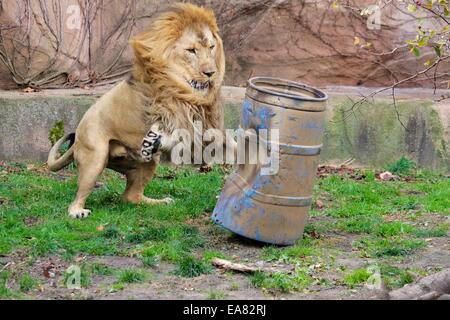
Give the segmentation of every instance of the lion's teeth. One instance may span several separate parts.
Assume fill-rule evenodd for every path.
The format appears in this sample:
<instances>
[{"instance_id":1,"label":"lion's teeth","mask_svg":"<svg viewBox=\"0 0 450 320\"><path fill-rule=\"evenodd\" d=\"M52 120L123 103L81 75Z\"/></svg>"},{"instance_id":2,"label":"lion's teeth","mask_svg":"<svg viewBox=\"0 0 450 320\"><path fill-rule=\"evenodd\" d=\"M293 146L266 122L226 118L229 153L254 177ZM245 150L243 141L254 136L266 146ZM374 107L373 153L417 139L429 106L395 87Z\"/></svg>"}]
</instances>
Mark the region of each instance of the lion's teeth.
<instances>
[{"instance_id":1,"label":"lion's teeth","mask_svg":"<svg viewBox=\"0 0 450 320\"><path fill-rule=\"evenodd\" d=\"M195 80L191 80L189 83L194 89L199 90L204 90L208 88L209 88L209 82L203 83L201 83Z\"/></svg>"}]
</instances>

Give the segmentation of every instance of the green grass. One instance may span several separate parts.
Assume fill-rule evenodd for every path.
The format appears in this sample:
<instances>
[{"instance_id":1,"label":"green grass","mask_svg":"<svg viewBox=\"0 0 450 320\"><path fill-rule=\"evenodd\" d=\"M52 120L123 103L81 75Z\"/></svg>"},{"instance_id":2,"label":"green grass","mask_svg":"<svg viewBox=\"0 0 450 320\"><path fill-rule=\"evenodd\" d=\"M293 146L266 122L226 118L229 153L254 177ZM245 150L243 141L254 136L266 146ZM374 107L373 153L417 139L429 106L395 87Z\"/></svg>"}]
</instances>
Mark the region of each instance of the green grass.
<instances>
[{"instance_id":1,"label":"green grass","mask_svg":"<svg viewBox=\"0 0 450 320\"><path fill-rule=\"evenodd\" d=\"M189 256L177 262L177 267L174 273L179 276L184 277L190 278L197 277L203 274L209 274L212 270L212 266L203 261Z\"/></svg>"},{"instance_id":2,"label":"green grass","mask_svg":"<svg viewBox=\"0 0 450 320\"><path fill-rule=\"evenodd\" d=\"M100 263L93 263L90 267L92 273L99 276L108 276L113 275L115 270L112 268L104 264Z\"/></svg>"},{"instance_id":3,"label":"green grass","mask_svg":"<svg viewBox=\"0 0 450 320\"><path fill-rule=\"evenodd\" d=\"M365 238L357 241L353 244L355 248L363 250L368 256L374 257L399 256L403 256L411 254L417 250L426 246L426 242L422 240L412 239L405 239L397 237L393 237L388 239L382 238Z\"/></svg>"},{"instance_id":4,"label":"green grass","mask_svg":"<svg viewBox=\"0 0 450 320\"><path fill-rule=\"evenodd\" d=\"M354 288L358 286L362 286L366 284L371 276L372 276L375 269L379 274L381 279L387 288L391 290L393 289L400 288L407 284L412 283L414 279L410 272L406 269L402 269L397 267L385 264L380 265L375 265L376 268L365 268L357 269L345 275L343 280L344 284L350 288Z\"/></svg>"},{"instance_id":5,"label":"green grass","mask_svg":"<svg viewBox=\"0 0 450 320\"><path fill-rule=\"evenodd\" d=\"M403 175L407 175L411 173L413 169L417 168L416 167L416 164L411 160L410 159L403 156L399 159L399 160L387 166L387 170L395 174Z\"/></svg>"},{"instance_id":6,"label":"green grass","mask_svg":"<svg viewBox=\"0 0 450 320\"><path fill-rule=\"evenodd\" d=\"M358 181L348 178L335 175L332 175L324 179L318 181L317 189L321 192L325 192L333 200L330 204L326 206L322 213L329 216L339 218L359 217L364 216L377 218L384 215L399 212L406 212L414 210L424 213L434 212L446 215L450 214L450 183L449 179L442 176L435 177L434 175L418 177L415 182L395 181L384 182L376 181L368 181L362 180Z\"/></svg>"},{"instance_id":7,"label":"green grass","mask_svg":"<svg viewBox=\"0 0 450 320\"><path fill-rule=\"evenodd\" d=\"M441 224L440 225L434 228L424 229L418 229L413 231L413 234L417 237L422 238L443 237L447 237L448 235L449 224Z\"/></svg>"},{"instance_id":8,"label":"green grass","mask_svg":"<svg viewBox=\"0 0 450 320\"><path fill-rule=\"evenodd\" d=\"M88 265L84 263L80 266L73 266L71 269L70 267L64 272L63 277L63 283L66 288L70 285L76 285L79 278L79 285L83 288L87 288L91 285L91 281L92 271L91 266Z\"/></svg>"},{"instance_id":9,"label":"green grass","mask_svg":"<svg viewBox=\"0 0 450 320\"><path fill-rule=\"evenodd\" d=\"M217 290L210 290L206 298L206 300L222 300L226 299L227 295L225 292Z\"/></svg>"},{"instance_id":10,"label":"green grass","mask_svg":"<svg viewBox=\"0 0 450 320\"><path fill-rule=\"evenodd\" d=\"M173 197L176 201L173 205L137 206L122 202L120 196L124 188L124 182L119 175L111 171L106 171L100 179L105 183L103 187L95 191L87 201L87 207L93 209L93 215L86 220L73 220L68 218L67 209L73 199L76 189L76 176L71 177L64 181L53 179L51 175L35 173L25 170L0 176L0 198L8 200L0 207L0 254L7 254L20 248L26 249L34 256L44 256L50 254L64 255L69 258L80 253L95 255L126 255L131 248L140 245L148 247L159 246L172 260L182 252L188 252L197 247L201 246L204 241L195 228L183 224L187 218L194 218L212 211L221 188L223 179L223 172L219 167L206 174L199 174L194 170L189 168L177 170L174 179L163 178L170 172L170 168L161 167L155 180L148 187L145 193L156 198ZM179 252L167 253L170 248L166 248L167 242ZM31 217L38 222L31 224L26 221ZM96 230L100 226L105 226L103 231Z\"/></svg>"},{"instance_id":11,"label":"green grass","mask_svg":"<svg viewBox=\"0 0 450 320\"><path fill-rule=\"evenodd\" d=\"M216 257L230 259L228 251L210 247L210 238L218 235L213 226L208 232L201 232L190 222L210 216L223 186L225 170L215 166L211 172L201 173L192 168L159 167L155 178L145 191L146 195L158 198L170 196L175 199L175 204L149 206L124 203L121 198L125 183L121 176L111 171L106 171L99 180L104 183L88 198L87 207L94 212L87 220L73 220L68 217L67 208L73 199L76 189L76 175L69 175L66 180L56 179L57 175L30 171L21 163L13 163L4 168L0 164L0 255L8 256L19 251L31 260L52 255L62 257L70 266L78 255L109 256L134 256L140 258L145 267L153 267L162 261L175 265L174 274L181 277L195 277L212 272L211 260ZM346 175L331 175L316 181L313 198L323 200L324 208L312 208L311 213L316 219L306 225L304 238L295 245L288 247L264 246L260 252L260 259L270 263L292 264L297 270L293 273L256 273L249 278L256 287L279 292L301 291L313 283L325 284L317 274L333 267L334 254L338 255L342 248L335 238L338 233L346 240L351 234L352 246L345 247L354 255L385 263L381 268L386 282L390 287L397 287L412 280L409 271L389 266L387 260L412 255L426 247L428 238L447 237L449 224L444 220L450 213L450 179L437 173L418 170L401 159L392 171L402 176L409 173L412 181L378 181L373 170L362 170L356 173L360 179L356 180ZM109 290L121 291L127 283L145 281L147 272L140 269L121 270L98 263L86 264L82 266L81 281L83 287L89 287L94 276L112 276L118 280ZM9 298L34 291L40 281L24 274L5 271L0 273L0 298ZM345 274L344 279L350 285L358 286L361 274ZM311 271L307 267L317 264L322 271ZM429 225L422 221L433 221Z\"/></svg>"},{"instance_id":12,"label":"green grass","mask_svg":"<svg viewBox=\"0 0 450 320\"><path fill-rule=\"evenodd\" d=\"M35 279L31 276L27 274L25 274L20 277L19 282L20 291L23 292L28 292L34 289L38 286L39 283L37 279Z\"/></svg>"},{"instance_id":13,"label":"green grass","mask_svg":"<svg viewBox=\"0 0 450 320\"><path fill-rule=\"evenodd\" d=\"M306 233L303 238L296 243L295 245L287 247L265 246L262 251L262 258L268 262L275 261L294 262L300 259L311 256L315 256L319 254L319 249L315 247L319 241L310 237Z\"/></svg>"},{"instance_id":14,"label":"green grass","mask_svg":"<svg viewBox=\"0 0 450 320\"><path fill-rule=\"evenodd\" d=\"M118 280L121 283L135 283L142 282L147 278L147 274L143 271L138 269L125 269L119 273Z\"/></svg>"},{"instance_id":15,"label":"green grass","mask_svg":"<svg viewBox=\"0 0 450 320\"><path fill-rule=\"evenodd\" d=\"M410 233L414 231L415 229L410 225L396 221L395 222L383 223L378 225L376 228L375 232L378 236L385 237L397 236L397 235Z\"/></svg>"},{"instance_id":16,"label":"green grass","mask_svg":"<svg viewBox=\"0 0 450 320\"><path fill-rule=\"evenodd\" d=\"M207 250L203 252L203 260L207 263L211 263L211 262L214 258L227 259L229 260L230 258L225 255L223 252Z\"/></svg>"},{"instance_id":17,"label":"green grass","mask_svg":"<svg viewBox=\"0 0 450 320\"><path fill-rule=\"evenodd\" d=\"M250 281L253 286L270 290L278 291L282 293L287 293L295 291L300 291L308 287L313 281L313 280L307 269L301 268L297 268L293 274L289 274L282 272L267 273L261 272L256 272L251 276Z\"/></svg>"},{"instance_id":18,"label":"green grass","mask_svg":"<svg viewBox=\"0 0 450 320\"><path fill-rule=\"evenodd\" d=\"M388 289L393 289L400 288L404 286L413 282L414 278L408 270L403 269L393 266L383 264L380 268L382 278L385 284Z\"/></svg>"},{"instance_id":19,"label":"green grass","mask_svg":"<svg viewBox=\"0 0 450 320\"><path fill-rule=\"evenodd\" d=\"M351 272L344 277L344 283L351 288L364 284L370 277L372 275L368 270L364 269L356 269Z\"/></svg>"},{"instance_id":20,"label":"green grass","mask_svg":"<svg viewBox=\"0 0 450 320\"><path fill-rule=\"evenodd\" d=\"M1 271L0 274L0 298L9 298L13 297L14 293L12 291L8 286L8 283L10 279L10 273L6 271Z\"/></svg>"}]
</instances>

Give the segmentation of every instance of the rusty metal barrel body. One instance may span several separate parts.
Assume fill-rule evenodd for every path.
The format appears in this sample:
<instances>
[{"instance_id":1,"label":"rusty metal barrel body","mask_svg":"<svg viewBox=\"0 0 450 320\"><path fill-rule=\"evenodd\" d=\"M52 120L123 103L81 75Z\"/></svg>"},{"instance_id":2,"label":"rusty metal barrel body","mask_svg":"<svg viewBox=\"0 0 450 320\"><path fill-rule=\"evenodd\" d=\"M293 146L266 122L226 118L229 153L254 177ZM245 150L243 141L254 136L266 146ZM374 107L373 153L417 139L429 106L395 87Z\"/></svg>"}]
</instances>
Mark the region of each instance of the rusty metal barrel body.
<instances>
[{"instance_id":1,"label":"rusty metal barrel body","mask_svg":"<svg viewBox=\"0 0 450 320\"><path fill-rule=\"evenodd\" d=\"M240 165L236 172L228 179L211 218L215 223L239 235L259 241L281 245L293 244L302 237L312 200L312 196L319 155L321 151L325 122L325 111L328 98L326 94L314 88L294 82L275 78L259 77L249 80L241 116L241 127L246 130L251 129L267 129L271 138L270 130L278 129L279 141L265 141L270 145L276 143L279 151L279 168L277 173L272 175L262 174L262 164L248 164Z\"/></svg>"}]
</instances>

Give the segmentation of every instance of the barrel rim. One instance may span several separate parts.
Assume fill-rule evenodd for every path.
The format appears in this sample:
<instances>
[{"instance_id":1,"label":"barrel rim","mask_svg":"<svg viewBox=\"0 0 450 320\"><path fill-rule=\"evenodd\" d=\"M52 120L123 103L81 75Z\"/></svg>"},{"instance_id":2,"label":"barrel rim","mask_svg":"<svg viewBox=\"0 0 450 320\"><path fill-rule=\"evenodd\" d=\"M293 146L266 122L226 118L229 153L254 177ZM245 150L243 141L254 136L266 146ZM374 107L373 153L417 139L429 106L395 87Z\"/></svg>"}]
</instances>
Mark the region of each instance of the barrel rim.
<instances>
[{"instance_id":1,"label":"barrel rim","mask_svg":"<svg viewBox=\"0 0 450 320\"><path fill-rule=\"evenodd\" d=\"M268 77L253 77L248 80L248 85L254 90L268 94L282 97L302 101L313 101L320 102L328 100L328 95L324 92L314 87L308 85L293 81L280 78ZM271 82L275 84L283 84L298 88L313 93L316 97L306 97L293 94L282 93L273 91L259 87L256 83L261 81Z\"/></svg>"}]
</instances>

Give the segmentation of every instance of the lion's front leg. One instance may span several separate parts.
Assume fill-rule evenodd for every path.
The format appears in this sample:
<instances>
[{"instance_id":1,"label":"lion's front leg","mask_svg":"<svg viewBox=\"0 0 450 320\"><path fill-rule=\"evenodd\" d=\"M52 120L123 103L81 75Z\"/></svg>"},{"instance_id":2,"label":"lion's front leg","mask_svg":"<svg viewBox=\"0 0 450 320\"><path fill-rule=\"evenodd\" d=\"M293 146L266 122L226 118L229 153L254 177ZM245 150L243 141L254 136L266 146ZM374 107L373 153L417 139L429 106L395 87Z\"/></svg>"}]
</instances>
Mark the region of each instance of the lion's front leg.
<instances>
[{"instance_id":1,"label":"lion's front leg","mask_svg":"<svg viewBox=\"0 0 450 320\"><path fill-rule=\"evenodd\" d=\"M172 134L164 131L160 129L162 127L158 124L154 124L145 136L142 142L141 151L141 155L146 162L150 162L158 152L163 151L170 151L173 147L177 141L172 137Z\"/></svg>"},{"instance_id":2,"label":"lion's front leg","mask_svg":"<svg viewBox=\"0 0 450 320\"><path fill-rule=\"evenodd\" d=\"M137 204L143 203L146 204L168 204L173 202L173 199L169 198L159 199L152 199L144 196L144 190L147 184L153 179L159 159L158 153L151 162L145 163L140 163L137 167L128 170L125 174L127 179L127 183L123 198L125 201Z\"/></svg>"}]
</instances>

